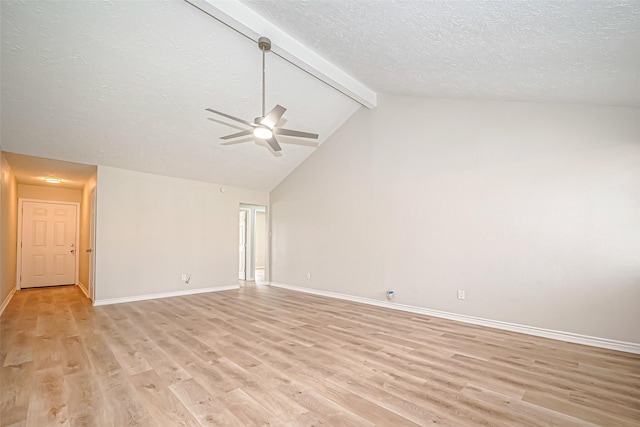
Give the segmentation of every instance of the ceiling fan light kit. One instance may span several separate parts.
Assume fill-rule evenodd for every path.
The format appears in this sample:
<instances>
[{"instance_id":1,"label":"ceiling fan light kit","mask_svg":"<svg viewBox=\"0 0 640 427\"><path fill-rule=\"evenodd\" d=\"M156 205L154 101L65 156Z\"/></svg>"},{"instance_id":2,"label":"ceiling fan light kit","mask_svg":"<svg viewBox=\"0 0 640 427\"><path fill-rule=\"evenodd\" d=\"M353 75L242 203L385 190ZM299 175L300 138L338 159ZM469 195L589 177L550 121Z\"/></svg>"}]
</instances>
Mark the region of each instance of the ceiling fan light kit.
<instances>
[{"instance_id":1,"label":"ceiling fan light kit","mask_svg":"<svg viewBox=\"0 0 640 427\"><path fill-rule=\"evenodd\" d=\"M275 153L282 150L276 135L282 135L303 138L318 139L318 134L281 128L276 125L287 109L277 104L272 110L265 114L265 53L271 50L271 41L265 37L258 38L258 46L262 52L262 115L256 118L253 123L209 108L205 109L208 111L238 122L253 128L221 137L220 139L225 140L240 137L252 135L258 139L266 141Z\"/></svg>"},{"instance_id":2,"label":"ceiling fan light kit","mask_svg":"<svg viewBox=\"0 0 640 427\"><path fill-rule=\"evenodd\" d=\"M261 139L266 140L270 139L273 135L273 133L270 129L265 126L259 126L254 129L253 133L255 137Z\"/></svg>"}]
</instances>

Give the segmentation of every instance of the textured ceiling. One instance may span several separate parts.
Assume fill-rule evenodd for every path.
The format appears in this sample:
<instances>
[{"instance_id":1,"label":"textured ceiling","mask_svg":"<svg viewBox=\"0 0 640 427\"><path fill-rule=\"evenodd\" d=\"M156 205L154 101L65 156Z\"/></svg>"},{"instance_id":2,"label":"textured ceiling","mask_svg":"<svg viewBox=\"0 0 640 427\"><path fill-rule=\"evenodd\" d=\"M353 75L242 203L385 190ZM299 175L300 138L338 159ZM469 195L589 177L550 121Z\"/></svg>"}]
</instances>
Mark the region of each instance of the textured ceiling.
<instances>
[{"instance_id":1,"label":"textured ceiling","mask_svg":"<svg viewBox=\"0 0 640 427\"><path fill-rule=\"evenodd\" d=\"M379 0L241 0L246 4L290 34L373 89L385 93L436 97L555 102L570 102L640 106L640 1L600 0L461 1Z\"/></svg>"},{"instance_id":2,"label":"textured ceiling","mask_svg":"<svg viewBox=\"0 0 640 427\"><path fill-rule=\"evenodd\" d=\"M96 167L88 165L69 162L23 155L7 152L2 153L6 158L15 176L16 180L19 184L53 186L65 188L82 189L84 185L96 172ZM46 177L63 179L59 184L49 184L44 181Z\"/></svg>"},{"instance_id":3,"label":"textured ceiling","mask_svg":"<svg viewBox=\"0 0 640 427\"><path fill-rule=\"evenodd\" d=\"M271 190L314 150L309 141L282 138L283 153L276 155L252 139L221 146L220 136L237 131L234 123L204 112L209 107L251 120L260 113L260 53L254 43L183 1L4 1L0 1L1 27L1 144L5 151L93 165L98 164L261 190ZM565 1L489 1L315 0L311 1L243 0L250 7L368 86L383 93L436 97L590 103L640 106L640 1L599 0ZM358 104L273 54L267 57L267 109L278 103L287 107L285 127L320 133L320 144L359 108Z\"/></svg>"},{"instance_id":4,"label":"textured ceiling","mask_svg":"<svg viewBox=\"0 0 640 427\"><path fill-rule=\"evenodd\" d=\"M314 150L307 140L281 138L283 150L278 156L249 138L247 142L222 145L218 137L238 131L234 123L206 112L207 106L252 121L260 112L260 51L253 42L182 1L157 2L135 1L1 1L1 73L2 149L10 152L95 165L103 165L269 191ZM288 108L284 118L287 128L320 133L320 144L360 107L355 102L274 55L267 56L267 109L278 103Z\"/></svg>"}]
</instances>

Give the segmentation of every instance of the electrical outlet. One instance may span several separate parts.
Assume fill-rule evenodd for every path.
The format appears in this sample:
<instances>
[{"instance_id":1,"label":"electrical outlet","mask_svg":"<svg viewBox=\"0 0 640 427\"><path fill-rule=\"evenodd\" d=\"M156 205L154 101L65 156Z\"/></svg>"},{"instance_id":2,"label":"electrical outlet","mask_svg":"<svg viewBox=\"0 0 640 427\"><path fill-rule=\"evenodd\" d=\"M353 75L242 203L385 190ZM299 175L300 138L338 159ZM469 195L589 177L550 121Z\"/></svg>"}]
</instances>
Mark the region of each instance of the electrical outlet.
<instances>
[{"instance_id":1,"label":"electrical outlet","mask_svg":"<svg viewBox=\"0 0 640 427\"><path fill-rule=\"evenodd\" d=\"M311 273L307 273L306 277L308 278L306 279L311 279Z\"/></svg>"},{"instance_id":2,"label":"electrical outlet","mask_svg":"<svg viewBox=\"0 0 640 427\"><path fill-rule=\"evenodd\" d=\"M184 281L188 280L187 279L187 274L182 274L181 276L181 280Z\"/></svg>"},{"instance_id":3,"label":"electrical outlet","mask_svg":"<svg viewBox=\"0 0 640 427\"><path fill-rule=\"evenodd\" d=\"M386 297L388 301L392 301L394 298L395 294L394 290L390 289L386 292Z\"/></svg>"},{"instance_id":4,"label":"electrical outlet","mask_svg":"<svg viewBox=\"0 0 640 427\"><path fill-rule=\"evenodd\" d=\"M457 293L457 298L460 300L465 300L465 291L463 290L458 290Z\"/></svg>"}]
</instances>

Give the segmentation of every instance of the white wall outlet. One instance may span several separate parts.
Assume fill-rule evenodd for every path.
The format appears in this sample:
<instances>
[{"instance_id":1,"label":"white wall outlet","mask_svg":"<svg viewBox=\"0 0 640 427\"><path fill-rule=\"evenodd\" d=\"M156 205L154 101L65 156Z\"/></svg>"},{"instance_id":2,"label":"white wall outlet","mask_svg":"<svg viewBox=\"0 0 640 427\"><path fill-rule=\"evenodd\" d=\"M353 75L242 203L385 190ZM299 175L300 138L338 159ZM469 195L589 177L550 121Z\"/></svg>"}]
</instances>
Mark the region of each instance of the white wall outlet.
<instances>
[{"instance_id":1,"label":"white wall outlet","mask_svg":"<svg viewBox=\"0 0 640 427\"><path fill-rule=\"evenodd\" d=\"M463 290L458 290L457 293L457 298L460 300L465 300L465 291Z\"/></svg>"},{"instance_id":2,"label":"white wall outlet","mask_svg":"<svg viewBox=\"0 0 640 427\"><path fill-rule=\"evenodd\" d=\"M182 274L181 276L181 280L184 281L188 280L187 279L187 274Z\"/></svg>"},{"instance_id":3,"label":"white wall outlet","mask_svg":"<svg viewBox=\"0 0 640 427\"><path fill-rule=\"evenodd\" d=\"M306 279L311 279L311 273L307 273L306 277L308 278Z\"/></svg>"}]
</instances>

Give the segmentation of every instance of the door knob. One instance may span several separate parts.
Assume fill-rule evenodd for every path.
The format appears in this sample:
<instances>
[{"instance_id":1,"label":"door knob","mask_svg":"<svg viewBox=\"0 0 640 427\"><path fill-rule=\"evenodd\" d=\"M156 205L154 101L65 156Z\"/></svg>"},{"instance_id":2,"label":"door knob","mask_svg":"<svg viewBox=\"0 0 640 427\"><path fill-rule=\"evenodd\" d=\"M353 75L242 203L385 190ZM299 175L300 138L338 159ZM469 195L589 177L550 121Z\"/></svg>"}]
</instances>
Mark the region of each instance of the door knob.
<instances>
[{"instance_id":1,"label":"door knob","mask_svg":"<svg viewBox=\"0 0 640 427\"><path fill-rule=\"evenodd\" d=\"M74 252L75 254L75 249L74 251L73 249L69 252L73 254Z\"/></svg>"},{"instance_id":2,"label":"door knob","mask_svg":"<svg viewBox=\"0 0 640 427\"><path fill-rule=\"evenodd\" d=\"M92 252L92 249L88 248L90 249L86 249L85 252L90 253Z\"/></svg>"}]
</instances>

